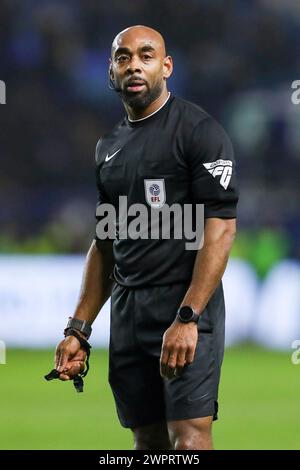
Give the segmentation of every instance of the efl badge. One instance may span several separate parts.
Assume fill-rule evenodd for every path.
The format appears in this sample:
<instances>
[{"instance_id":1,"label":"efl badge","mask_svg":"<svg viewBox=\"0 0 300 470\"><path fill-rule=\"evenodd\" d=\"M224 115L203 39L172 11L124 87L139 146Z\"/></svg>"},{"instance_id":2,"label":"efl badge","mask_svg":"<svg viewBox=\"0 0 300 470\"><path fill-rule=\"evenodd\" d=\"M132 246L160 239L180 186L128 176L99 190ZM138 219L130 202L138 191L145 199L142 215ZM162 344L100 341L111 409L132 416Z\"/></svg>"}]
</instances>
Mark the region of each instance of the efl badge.
<instances>
[{"instance_id":1,"label":"efl badge","mask_svg":"<svg viewBox=\"0 0 300 470\"><path fill-rule=\"evenodd\" d=\"M149 205L154 208L160 208L165 204L166 198L165 184L164 179L154 180L145 179L144 182L145 188L145 192L146 200Z\"/></svg>"}]
</instances>

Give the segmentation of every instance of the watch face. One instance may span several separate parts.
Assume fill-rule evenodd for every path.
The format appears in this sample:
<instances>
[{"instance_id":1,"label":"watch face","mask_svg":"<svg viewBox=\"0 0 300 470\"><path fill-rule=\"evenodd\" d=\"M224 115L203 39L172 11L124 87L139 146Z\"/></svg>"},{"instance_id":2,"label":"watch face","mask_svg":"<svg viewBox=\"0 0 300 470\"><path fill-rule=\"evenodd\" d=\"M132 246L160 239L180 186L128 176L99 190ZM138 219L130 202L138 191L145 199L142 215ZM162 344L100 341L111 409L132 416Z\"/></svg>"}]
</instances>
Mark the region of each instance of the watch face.
<instances>
[{"instance_id":1,"label":"watch face","mask_svg":"<svg viewBox=\"0 0 300 470\"><path fill-rule=\"evenodd\" d=\"M193 310L188 306L184 306L180 308L179 313L181 318L186 321L186 320L190 320L193 316Z\"/></svg>"}]
</instances>

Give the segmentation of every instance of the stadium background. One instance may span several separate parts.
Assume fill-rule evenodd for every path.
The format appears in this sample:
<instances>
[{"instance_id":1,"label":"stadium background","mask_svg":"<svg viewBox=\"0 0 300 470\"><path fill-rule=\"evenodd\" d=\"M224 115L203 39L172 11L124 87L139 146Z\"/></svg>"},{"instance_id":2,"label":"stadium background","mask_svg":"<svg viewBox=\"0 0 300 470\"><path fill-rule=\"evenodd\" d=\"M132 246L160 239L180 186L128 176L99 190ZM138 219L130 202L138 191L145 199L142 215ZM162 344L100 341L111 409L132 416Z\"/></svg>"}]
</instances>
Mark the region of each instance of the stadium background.
<instances>
[{"instance_id":1,"label":"stadium background","mask_svg":"<svg viewBox=\"0 0 300 470\"><path fill-rule=\"evenodd\" d=\"M6 364L0 364L0 449L76 448L124 449L133 447L131 433L119 427L107 380L108 306L95 323L94 348L91 372L83 396L77 396L68 384L44 383L42 376L51 368L54 347L76 302L85 253L93 237L96 194L94 175L94 149L98 139L123 113L118 97L107 87L107 67L111 41L117 32L131 24L145 24L160 30L165 37L168 51L174 58L175 71L168 85L171 91L202 106L222 123L233 141L238 165L241 194L239 207L238 234L225 278L227 309L227 345L220 398L221 418L215 427L216 448L300 448L300 433L297 421L299 402L297 395L300 367L291 363L292 342L300 338L300 225L299 221L300 107L291 103L292 81L299 79L300 5L296 0L210 1L206 0L158 1L26 0L1 1L0 6L0 78L7 86L7 105L0 105L0 225L0 340L6 343Z\"/></svg>"}]
</instances>

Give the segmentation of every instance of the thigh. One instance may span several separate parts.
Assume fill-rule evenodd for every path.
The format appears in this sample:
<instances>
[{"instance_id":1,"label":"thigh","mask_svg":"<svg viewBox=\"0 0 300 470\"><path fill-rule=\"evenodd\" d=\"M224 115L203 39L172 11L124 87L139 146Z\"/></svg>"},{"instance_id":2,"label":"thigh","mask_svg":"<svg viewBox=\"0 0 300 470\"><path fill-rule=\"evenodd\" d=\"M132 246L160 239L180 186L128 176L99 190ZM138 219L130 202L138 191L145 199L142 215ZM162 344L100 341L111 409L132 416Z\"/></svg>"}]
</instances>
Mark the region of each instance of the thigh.
<instances>
[{"instance_id":1,"label":"thigh","mask_svg":"<svg viewBox=\"0 0 300 470\"><path fill-rule=\"evenodd\" d=\"M177 311L188 288L188 284L178 283L178 284L159 286L154 286L147 288L139 289L136 293L135 326L136 336L140 345L147 354L155 357L160 358L163 336L165 332L170 326L176 317Z\"/></svg>"},{"instance_id":2,"label":"thigh","mask_svg":"<svg viewBox=\"0 0 300 470\"><path fill-rule=\"evenodd\" d=\"M219 384L224 345L224 324L225 320L224 309L220 309L217 316L212 316L207 308L201 316L198 326L198 339L193 363L184 367L182 375L171 379L164 379L164 388L166 407L166 417L167 421L185 420L208 417L212 417L217 420L218 404L218 388Z\"/></svg>"},{"instance_id":3,"label":"thigh","mask_svg":"<svg viewBox=\"0 0 300 470\"><path fill-rule=\"evenodd\" d=\"M165 409L163 385L159 370L159 359L148 354L141 348L136 335L135 317L136 309L136 291L119 286L115 286L112 295L111 324L109 351L109 382L114 396L117 412L121 425L125 427L136 428L165 420Z\"/></svg>"},{"instance_id":4,"label":"thigh","mask_svg":"<svg viewBox=\"0 0 300 470\"><path fill-rule=\"evenodd\" d=\"M159 371L159 364L157 358L150 358L137 349L134 355L127 354L123 356L114 355L110 350L109 365L109 382L114 396L117 412L121 425L124 427L136 428L160 421L165 420L165 411L164 394L162 380Z\"/></svg>"}]
</instances>

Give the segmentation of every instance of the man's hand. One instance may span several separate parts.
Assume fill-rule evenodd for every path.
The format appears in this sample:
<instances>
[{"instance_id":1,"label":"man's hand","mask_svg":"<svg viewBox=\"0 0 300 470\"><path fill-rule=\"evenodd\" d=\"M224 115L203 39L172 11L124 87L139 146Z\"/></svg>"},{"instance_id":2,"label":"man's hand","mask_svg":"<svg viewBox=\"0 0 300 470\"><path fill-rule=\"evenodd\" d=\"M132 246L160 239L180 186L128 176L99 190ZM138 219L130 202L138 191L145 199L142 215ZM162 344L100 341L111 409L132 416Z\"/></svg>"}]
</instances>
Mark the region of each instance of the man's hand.
<instances>
[{"instance_id":1,"label":"man's hand","mask_svg":"<svg viewBox=\"0 0 300 470\"><path fill-rule=\"evenodd\" d=\"M184 366L193 362L198 338L198 333L197 324L193 322L187 323L185 324L175 320L172 324L166 331L164 334L160 362L160 372L161 376L169 379L181 375Z\"/></svg>"},{"instance_id":2,"label":"man's hand","mask_svg":"<svg viewBox=\"0 0 300 470\"><path fill-rule=\"evenodd\" d=\"M67 336L64 340L59 343L56 349L55 360L55 367L60 373L59 379L64 381L73 379L74 376L84 371L85 365L85 360L87 355L85 351L81 347L79 341L73 336Z\"/></svg>"}]
</instances>

